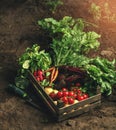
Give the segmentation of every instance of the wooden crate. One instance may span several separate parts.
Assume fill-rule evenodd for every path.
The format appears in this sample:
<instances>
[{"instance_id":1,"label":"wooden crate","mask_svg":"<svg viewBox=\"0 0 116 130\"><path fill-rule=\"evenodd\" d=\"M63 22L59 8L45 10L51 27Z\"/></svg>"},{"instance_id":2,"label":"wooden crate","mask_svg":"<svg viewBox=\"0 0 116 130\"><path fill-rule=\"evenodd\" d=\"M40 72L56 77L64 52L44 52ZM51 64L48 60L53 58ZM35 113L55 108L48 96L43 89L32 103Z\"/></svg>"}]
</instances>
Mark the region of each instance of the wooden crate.
<instances>
[{"instance_id":1,"label":"wooden crate","mask_svg":"<svg viewBox=\"0 0 116 130\"><path fill-rule=\"evenodd\" d=\"M57 121L61 121L74 117L89 111L89 110L98 106L100 106L101 102L101 94L99 88L97 90L96 95L90 97L82 101L80 101L77 103L75 103L71 105L60 108L57 106L56 105L50 97L44 90L43 86L42 88L41 86L37 81L31 72L29 70L29 78L32 84L33 84L33 88L34 88L37 94L42 101L47 107L52 114L53 118L54 116Z\"/></svg>"}]
</instances>

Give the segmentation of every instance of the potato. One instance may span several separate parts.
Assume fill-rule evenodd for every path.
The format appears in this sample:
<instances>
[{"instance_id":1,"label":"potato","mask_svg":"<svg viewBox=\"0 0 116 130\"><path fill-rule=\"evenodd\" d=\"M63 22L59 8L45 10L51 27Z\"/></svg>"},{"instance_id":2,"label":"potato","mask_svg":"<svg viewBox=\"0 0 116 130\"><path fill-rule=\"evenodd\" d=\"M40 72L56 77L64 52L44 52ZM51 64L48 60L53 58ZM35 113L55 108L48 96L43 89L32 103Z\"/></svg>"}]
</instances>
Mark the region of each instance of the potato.
<instances>
[{"instance_id":1,"label":"potato","mask_svg":"<svg viewBox=\"0 0 116 130\"><path fill-rule=\"evenodd\" d=\"M56 95L58 92L58 90L54 89L53 91Z\"/></svg>"},{"instance_id":2,"label":"potato","mask_svg":"<svg viewBox=\"0 0 116 130\"><path fill-rule=\"evenodd\" d=\"M48 95L52 92L53 92L53 88L47 88L46 86L45 91Z\"/></svg>"},{"instance_id":3,"label":"potato","mask_svg":"<svg viewBox=\"0 0 116 130\"><path fill-rule=\"evenodd\" d=\"M74 100L74 103L78 103L79 101L78 100Z\"/></svg>"}]
</instances>

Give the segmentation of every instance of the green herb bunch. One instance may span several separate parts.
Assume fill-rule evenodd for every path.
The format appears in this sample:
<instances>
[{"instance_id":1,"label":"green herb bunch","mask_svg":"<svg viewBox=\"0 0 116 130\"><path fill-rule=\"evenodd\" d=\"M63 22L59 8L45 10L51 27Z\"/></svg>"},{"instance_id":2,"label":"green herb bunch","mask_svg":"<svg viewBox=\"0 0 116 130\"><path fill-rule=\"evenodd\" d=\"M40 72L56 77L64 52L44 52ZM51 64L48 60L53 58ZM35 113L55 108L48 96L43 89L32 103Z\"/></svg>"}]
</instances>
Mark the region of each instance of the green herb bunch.
<instances>
[{"instance_id":1,"label":"green herb bunch","mask_svg":"<svg viewBox=\"0 0 116 130\"><path fill-rule=\"evenodd\" d=\"M101 92L103 93L107 93L105 94L110 95L112 92L112 88L114 84L115 86L116 82L116 73L115 64L115 60L111 61L113 62L106 60L108 59L97 57L96 58L90 59L89 64L85 66L84 67L88 74L88 79L89 77L88 83L87 81L85 86L87 89L87 86L93 87L97 86L101 86Z\"/></svg>"},{"instance_id":2,"label":"green herb bunch","mask_svg":"<svg viewBox=\"0 0 116 130\"><path fill-rule=\"evenodd\" d=\"M35 44L31 47L33 48L30 48L28 47L25 52L19 59L19 64L21 68L21 73L24 73L26 69L27 70L31 70L31 72L33 72L39 68L39 69L44 70L48 69L50 67L51 63L51 58L49 54L50 53L45 52L45 50L40 50L40 46L39 46L36 44Z\"/></svg>"},{"instance_id":3,"label":"green herb bunch","mask_svg":"<svg viewBox=\"0 0 116 130\"><path fill-rule=\"evenodd\" d=\"M55 66L66 65L71 65L75 66L76 64L75 60L79 60L76 58L82 58L83 54L87 54L91 49L96 49L98 48L100 44L97 39L101 36L96 33L91 31L89 32L84 32L85 21L84 21L81 19L74 19L71 17L65 16L62 20L58 21L52 18L47 18L38 22L41 27L42 25L42 28L47 30L52 38L53 40L50 46L52 49L54 53L53 56L54 64ZM85 59L84 57L83 59Z\"/></svg>"},{"instance_id":4,"label":"green herb bunch","mask_svg":"<svg viewBox=\"0 0 116 130\"><path fill-rule=\"evenodd\" d=\"M28 85L28 71L29 69L32 73L38 69L42 70L46 70L46 69L50 68L52 61L49 53L45 52L45 50L40 50L40 46L36 44L34 44L30 49L29 46L19 59L19 69L16 79L15 77L15 82L16 86L22 88L20 89L25 89Z\"/></svg>"}]
</instances>

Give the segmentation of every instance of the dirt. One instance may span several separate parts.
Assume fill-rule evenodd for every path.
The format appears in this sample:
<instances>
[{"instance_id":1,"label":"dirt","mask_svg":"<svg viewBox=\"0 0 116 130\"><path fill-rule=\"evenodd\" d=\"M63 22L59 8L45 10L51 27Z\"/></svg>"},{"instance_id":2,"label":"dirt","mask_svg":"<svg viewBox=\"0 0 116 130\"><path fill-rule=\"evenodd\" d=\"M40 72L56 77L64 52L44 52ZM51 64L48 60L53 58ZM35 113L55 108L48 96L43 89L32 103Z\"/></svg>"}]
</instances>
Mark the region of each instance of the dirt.
<instances>
[{"instance_id":1,"label":"dirt","mask_svg":"<svg viewBox=\"0 0 116 130\"><path fill-rule=\"evenodd\" d=\"M49 42L46 35L42 32L37 24L37 21L42 18L51 17L58 19L60 19L67 15L76 18L80 17L92 22L99 24L98 28L90 27L89 26L88 30L93 30L101 34L100 43L102 44L97 52L91 52L89 56L96 56L98 55L109 59L110 60L116 58L116 22L114 21L101 20L96 22L92 19L92 15L88 11L91 2L95 2L99 5L103 5L105 0L100 1L94 0L64 0L64 5L57 8L56 12L53 14L49 11L47 7L42 0L1 0L0 2L0 62L0 121L0 130L50 130L48 129L55 130L98 130L116 130L116 87L115 87L112 95L108 97L103 97L102 103L100 107L96 109L94 109L87 113L64 121L59 123L53 121L48 118L47 114L42 111L35 109L24 102L24 100L14 95L7 92L6 89L9 83L12 83L16 74L17 68L17 60L27 47L32 46L32 44L37 43L43 48L47 49ZM110 6L112 13L116 14L115 0L107 0Z\"/></svg>"}]
</instances>

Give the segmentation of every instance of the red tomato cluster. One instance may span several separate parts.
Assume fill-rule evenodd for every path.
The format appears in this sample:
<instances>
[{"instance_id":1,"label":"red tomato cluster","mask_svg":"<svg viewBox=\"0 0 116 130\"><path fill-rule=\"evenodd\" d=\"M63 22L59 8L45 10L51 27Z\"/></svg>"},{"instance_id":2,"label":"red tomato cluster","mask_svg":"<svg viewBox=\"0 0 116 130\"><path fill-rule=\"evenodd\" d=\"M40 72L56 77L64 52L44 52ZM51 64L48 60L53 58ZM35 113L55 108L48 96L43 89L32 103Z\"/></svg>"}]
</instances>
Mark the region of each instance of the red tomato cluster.
<instances>
[{"instance_id":1,"label":"red tomato cluster","mask_svg":"<svg viewBox=\"0 0 116 130\"><path fill-rule=\"evenodd\" d=\"M41 81L45 78L44 77L42 70L37 70L36 72L35 70L33 74L34 76L37 80L37 81Z\"/></svg>"},{"instance_id":2,"label":"red tomato cluster","mask_svg":"<svg viewBox=\"0 0 116 130\"><path fill-rule=\"evenodd\" d=\"M90 96L88 94L84 93L78 88L74 88L73 90L76 96L76 99L79 101L81 101L88 98Z\"/></svg>"},{"instance_id":3,"label":"red tomato cluster","mask_svg":"<svg viewBox=\"0 0 116 130\"><path fill-rule=\"evenodd\" d=\"M66 88L62 88L62 90L57 92L57 93L52 92L48 95L54 100L61 100L66 104L72 104L76 101L75 100L81 101L87 98L88 98L88 94L82 93L82 91L80 89L76 88L72 89L72 91L68 91Z\"/></svg>"}]
</instances>

